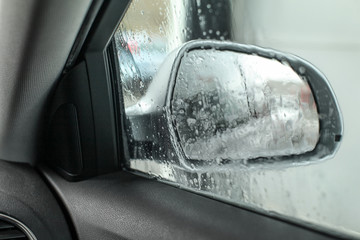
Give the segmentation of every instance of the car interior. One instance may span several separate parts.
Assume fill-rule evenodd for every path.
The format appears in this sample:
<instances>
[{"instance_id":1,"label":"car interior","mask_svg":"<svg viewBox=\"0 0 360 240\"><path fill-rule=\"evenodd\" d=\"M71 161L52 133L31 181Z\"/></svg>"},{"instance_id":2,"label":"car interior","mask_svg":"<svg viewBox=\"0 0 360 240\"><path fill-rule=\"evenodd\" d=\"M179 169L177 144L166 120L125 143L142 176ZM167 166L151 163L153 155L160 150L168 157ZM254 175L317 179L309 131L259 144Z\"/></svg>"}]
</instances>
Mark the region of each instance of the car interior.
<instances>
[{"instance_id":1,"label":"car interior","mask_svg":"<svg viewBox=\"0 0 360 240\"><path fill-rule=\"evenodd\" d=\"M130 46L126 52L121 49L121 40L119 24L132 4L140 0L27 0L0 0L0 213L0 239L27 239L31 240L66 239L273 239L347 239L356 236L291 217L244 204L240 204L211 192L203 193L200 185L176 182L171 175L157 173L163 165L141 165L141 158L148 158L148 154L136 149L152 149L150 140L134 136L134 142L139 141L138 145L132 144L126 128L140 119L140 126L151 126L155 120L148 118L135 119L123 102L125 98L120 79L125 77L119 66L124 66L124 70L140 57L133 52L146 53L141 44ZM322 88L325 101L316 93L304 106L317 106L318 110L302 110L304 115L314 113L317 120L312 122L312 115L307 119L316 131L308 130L309 150L318 152L300 157L290 157L302 164L305 158L316 157L323 158L320 147L316 148L314 144L324 142L328 149L327 155L334 154L339 146L343 134L341 114L331 88L327 86ZM193 165L208 167L207 163L199 163L197 152L184 148L185 143L180 142L173 149L184 149L179 158L195 158L194 162L184 162L174 167L188 167L191 177ZM318 121L317 113L325 114L330 105L332 110L332 125L327 128L324 120ZM177 126L179 140L183 141L182 134L190 139L195 132L194 128ZM269 51L232 45L231 50L238 48L244 53L254 51L268 58ZM224 157L220 161L209 148L208 161L220 165L228 164ZM300 60L278 53L278 59L289 58L289 64L299 64ZM309 66L308 71L310 78L316 79L323 76ZM168 136L164 133L160 138L160 149L175 139L161 141ZM255 160L249 163L256 167L262 160L255 154ZM120 55L130 58L131 54L133 59L122 64ZM201 42L197 49L204 49L205 43ZM282 157L283 163L287 164L290 158ZM182 89L173 95L180 98ZM198 102L198 98L192 96L192 102ZM331 138L325 138L325 129ZM162 161L167 158L158 153ZM153 96L161 95L160 89ZM313 80L312 88L318 87ZM180 111L174 106L171 111ZM214 6L216 1L208 0ZM301 69L294 71L300 75ZM244 124L240 120L235 124ZM320 128L320 136L316 135Z\"/></svg>"}]
</instances>

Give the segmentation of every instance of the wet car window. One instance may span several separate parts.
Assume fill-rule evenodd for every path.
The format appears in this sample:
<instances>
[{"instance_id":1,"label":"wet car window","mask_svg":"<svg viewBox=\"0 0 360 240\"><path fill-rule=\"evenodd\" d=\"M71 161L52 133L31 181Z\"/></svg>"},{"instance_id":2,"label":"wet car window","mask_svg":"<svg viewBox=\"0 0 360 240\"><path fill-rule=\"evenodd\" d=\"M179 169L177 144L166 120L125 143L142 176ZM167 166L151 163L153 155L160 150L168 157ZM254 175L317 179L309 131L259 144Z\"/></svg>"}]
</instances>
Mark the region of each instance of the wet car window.
<instances>
[{"instance_id":1,"label":"wet car window","mask_svg":"<svg viewBox=\"0 0 360 240\"><path fill-rule=\"evenodd\" d=\"M360 191L353 187L360 182L358 154L355 143L359 141L360 131L357 121L358 114L354 105L359 95L355 90L360 88L356 70L360 51L360 18L358 14L360 3L352 0L336 0L331 4L324 0L310 1L222 0L185 0L181 1L175 0L158 1L134 0L121 21L114 37L118 59L121 84L122 98L125 114L126 147L129 158L126 163L128 169L148 174L162 181L193 191L242 206L324 228L360 237L360 208L356 207L360 199ZM328 78L337 96L344 115L345 129L352 129L346 132L342 146L333 159L309 164L278 165L274 163L252 165L243 160L231 165L224 157L216 157L215 152L221 152L221 149L203 152L195 147L202 148L193 143L188 150L188 158L183 158L171 141L180 141L169 130L166 110L161 103L165 97L167 89L165 80L161 80L164 73L163 69L168 69L176 52L183 44L195 39L209 39L257 45L292 53L308 60L320 68ZM187 92L183 85L171 113L174 118L180 119L186 109L192 109L193 117L184 119L179 131L186 137L184 141L223 132L242 123L240 118L232 118L233 108L221 106L221 100L209 90L205 97L192 86ZM311 138L303 147L308 152L318 137L316 132L308 133ZM212 165L205 161L193 160L205 156L216 163ZM203 109L204 98L209 104L207 116ZM251 148L249 141L244 141L242 151ZM219 57L217 57L219 69L226 69ZM252 113L243 111L235 114L246 117ZM220 112L228 121L224 122L218 121ZM185 94L192 91L199 93L184 98ZM216 124L207 124L209 118L213 118ZM299 104L290 99L289 107ZM233 86L236 90L241 91L241 86ZM213 138L213 141L221 143L221 139ZM187 103L187 108L177 107ZM200 120L202 121L201 127L196 127Z\"/></svg>"}]
</instances>

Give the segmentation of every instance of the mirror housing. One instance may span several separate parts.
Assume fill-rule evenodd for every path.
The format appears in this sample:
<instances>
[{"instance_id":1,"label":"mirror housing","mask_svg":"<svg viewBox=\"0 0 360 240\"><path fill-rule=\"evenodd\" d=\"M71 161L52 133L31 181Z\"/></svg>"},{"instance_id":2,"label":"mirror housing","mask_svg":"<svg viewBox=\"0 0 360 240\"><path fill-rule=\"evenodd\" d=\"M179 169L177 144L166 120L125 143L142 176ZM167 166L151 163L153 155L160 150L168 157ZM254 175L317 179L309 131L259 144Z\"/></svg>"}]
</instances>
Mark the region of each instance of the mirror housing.
<instances>
[{"instance_id":1,"label":"mirror housing","mask_svg":"<svg viewBox=\"0 0 360 240\"><path fill-rule=\"evenodd\" d=\"M184 167L188 167L195 162L200 165L236 161L247 163L282 162L304 163L323 160L333 157L339 147L343 132L343 123L341 113L335 96L325 76L310 63L296 56L254 46L222 41L204 40L195 40L185 44L178 50L169 55L159 70L143 97L133 106L125 107L125 111L131 131L128 137L136 142L156 142L162 147L163 151L157 151L155 158L161 158L170 155L169 151L164 154L164 148L171 148L171 155L176 155ZM219 103L213 110L217 112L222 111L223 115L217 117L211 128L211 135L197 134L198 130L205 129L201 122L197 127L190 128L200 119L194 118L194 107L181 110L179 101L185 96L185 92L206 92L206 84L216 84L210 88L217 93L217 97L221 96L226 98L224 102L229 102L229 98L235 99L230 107ZM201 57L207 67L206 71L221 71L216 64L233 68L233 73L240 77L238 83L224 79L202 81L202 85L195 91L196 85L184 82L195 79L189 79L189 73L198 76L203 69L199 69L196 63ZM278 144L280 132L276 128L267 125L275 122L271 120L275 115L283 129L283 134L291 132L286 141L282 141ZM248 120L254 119L258 122L246 134L252 136L258 134L257 139L262 140L257 143L252 143L253 139L246 137L241 129L253 122ZM288 101L279 105L286 119L279 120L279 114L271 115L272 110L276 105L276 99L284 99ZM224 140L224 130L230 135L235 128L240 134L237 139L233 137ZM256 100L260 92L268 101L263 102ZM288 119L297 121L291 123L290 130L285 130ZM239 145L233 144L231 153L227 152L227 146L239 141ZM221 59L230 64L218 63L219 55L226 53ZM267 141L262 141L271 130L272 137ZM264 89L255 90L250 88L262 85ZM202 106L198 106L197 115L201 114ZM243 73L249 68L253 68L252 73ZM152 137L154 132L160 132L159 137ZM203 118L209 120L211 114L205 114ZM270 76L261 77L266 70ZM229 77L233 76L223 71L223 75ZM188 129L184 130L181 126L188 124ZM216 148L216 142L225 147ZM291 109L296 107L295 118L291 117L295 109ZM269 121L258 121L265 118L269 117ZM244 153L244 149L250 149L250 153ZM187 79L182 78L185 71L187 75ZM256 85L255 81L262 81L260 85ZM268 90L271 83L276 86ZM234 59L239 67L235 69ZM220 87L227 82L227 88ZM268 146L272 147L271 151L266 151ZM201 144L196 140L204 139ZM218 72L215 77L221 78ZM186 85L191 88L185 91ZM276 98L271 96L277 92ZM296 120L300 115L301 121ZM235 94L239 97L230 97ZM218 94L221 91L226 94ZM183 119L179 121L181 114Z\"/></svg>"}]
</instances>

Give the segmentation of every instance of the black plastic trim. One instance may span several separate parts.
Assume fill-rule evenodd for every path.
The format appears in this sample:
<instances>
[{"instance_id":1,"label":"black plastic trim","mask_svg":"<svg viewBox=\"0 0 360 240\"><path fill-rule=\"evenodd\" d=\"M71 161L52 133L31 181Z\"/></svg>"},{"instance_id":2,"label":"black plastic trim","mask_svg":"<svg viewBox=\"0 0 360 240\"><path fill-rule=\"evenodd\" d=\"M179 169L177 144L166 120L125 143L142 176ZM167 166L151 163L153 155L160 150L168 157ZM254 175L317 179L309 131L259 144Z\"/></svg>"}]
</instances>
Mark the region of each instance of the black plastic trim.
<instances>
[{"instance_id":1,"label":"black plastic trim","mask_svg":"<svg viewBox=\"0 0 360 240\"><path fill-rule=\"evenodd\" d=\"M55 240L68 240L73 239L65 218L56 200L48 187L40 177L34 168L27 164L11 163L0 160L0 213L20 222L29 229L38 240L46 240L50 239Z\"/></svg>"},{"instance_id":2,"label":"black plastic trim","mask_svg":"<svg viewBox=\"0 0 360 240\"><path fill-rule=\"evenodd\" d=\"M128 159L127 152L128 151L124 151L124 148L127 149L127 143L126 134L121 134L125 132L124 126L125 118L125 114L121 114L124 112L124 107L122 99L123 99L122 92L122 88L120 78L119 65L116 50L116 46L113 40L109 45L107 50L107 54L109 61L109 69L112 88L113 103L114 109L115 120L117 147L117 151L119 159L119 167L124 169L125 165L125 159Z\"/></svg>"},{"instance_id":3,"label":"black plastic trim","mask_svg":"<svg viewBox=\"0 0 360 240\"><path fill-rule=\"evenodd\" d=\"M118 143L117 138L117 128L115 118L111 76L109 68L109 62L107 52L107 48L115 31L118 24L126 10L130 1L118 1L114 0L107 1L102 5L101 13L97 18L96 22L93 27L85 48L84 58L87 66L92 103L94 120L96 143L96 155L98 167L98 173L104 173L113 171L119 169Z\"/></svg>"},{"instance_id":4,"label":"black plastic trim","mask_svg":"<svg viewBox=\"0 0 360 240\"><path fill-rule=\"evenodd\" d=\"M0 239L4 239L8 240L13 239L22 239L33 240L37 240L35 236L29 228L24 224L18 220L7 215L3 214L0 213Z\"/></svg>"},{"instance_id":5,"label":"black plastic trim","mask_svg":"<svg viewBox=\"0 0 360 240\"><path fill-rule=\"evenodd\" d=\"M101 52L105 51L119 23L126 11L131 0L109 0L105 1L101 9L101 10L96 19L89 34L88 38L84 47L84 52Z\"/></svg>"},{"instance_id":6,"label":"black plastic trim","mask_svg":"<svg viewBox=\"0 0 360 240\"><path fill-rule=\"evenodd\" d=\"M242 209L219 201L185 191L157 181L137 176L123 171L100 176L79 182L68 182L49 169L44 166L41 170L67 207L80 239L216 239L337 239L336 237L307 228Z\"/></svg>"},{"instance_id":7,"label":"black plastic trim","mask_svg":"<svg viewBox=\"0 0 360 240\"><path fill-rule=\"evenodd\" d=\"M50 126L48 135L54 136L48 140L54 145L54 139L61 137L68 140L48 148L47 160L68 180L79 180L95 175L118 170L119 166L118 129L114 109L113 84L111 80L110 63L108 59L108 46L122 15L126 10L130 1L119 1L115 0L105 1L98 0L92 5L74 46L67 63L68 67L77 62L78 64L70 70L65 68L68 73L61 79L56 91L50 111ZM63 121L68 125L68 133L58 134L60 126ZM63 107L75 106L75 114L64 113ZM79 141L72 141L71 135L76 138L79 135ZM66 122L77 118L78 122L72 121L72 123ZM79 134L76 133L78 123ZM60 158L64 160L53 161ZM77 145L82 146L79 150ZM65 119L65 115L70 117ZM60 114L56 115L57 110ZM59 116L62 120L58 120Z\"/></svg>"},{"instance_id":8,"label":"black plastic trim","mask_svg":"<svg viewBox=\"0 0 360 240\"><path fill-rule=\"evenodd\" d=\"M87 37L98 13L104 1L105 0L93 0L86 16L80 29L77 37L72 48L64 68L63 73L64 74L66 73L77 63L78 57L84 44Z\"/></svg>"},{"instance_id":9,"label":"black plastic trim","mask_svg":"<svg viewBox=\"0 0 360 240\"><path fill-rule=\"evenodd\" d=\"M80 63L60 81L54 96L52 100L52 104L49 115L50 122L48 130L47 161L48 163L58 169L63 176L70 180L77 180L97 174L98 168L96 153L96 145L95 132L92 108L92 104L86 66L85 63ZM76 120L70 122L73 118L67 117L63 119L58 119L65 116L57 114L62 107L71 105L76 110ZM62 131L66 131L62 125L70 126L66 128L68 132L67 137L61 138L58 127ZM79 151L81 155L73 153ZM77 128L79 133L75 133ZM77 145L80 145L79 150ZM73 129L75 132L71 132Z\"/></svg>"}]
</instances>

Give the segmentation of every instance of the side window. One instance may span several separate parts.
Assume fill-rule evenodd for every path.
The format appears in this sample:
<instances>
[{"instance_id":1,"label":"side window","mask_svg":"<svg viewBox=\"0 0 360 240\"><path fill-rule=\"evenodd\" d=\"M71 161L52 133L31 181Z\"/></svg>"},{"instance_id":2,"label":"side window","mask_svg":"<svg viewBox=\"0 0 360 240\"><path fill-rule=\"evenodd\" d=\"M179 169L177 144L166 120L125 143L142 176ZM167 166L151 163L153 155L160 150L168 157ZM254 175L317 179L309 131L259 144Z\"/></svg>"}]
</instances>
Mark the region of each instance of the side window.
<instances>
[{"instance_id":1,"label":"side window","mask_svg":"<svg viewBox=\"0 0 360 240\"><path fill-rule=\"evenodd\" d=\"M326 3L314 3L309 0L303 2L227 0L175 0L157 1L135 0L130 5L119 25L113 39L116 47L120 84L122 114L126 138L125 149L127 157L125 165L129 171L145 174L170 184L255 210L341 232L360 234L360 227L353 222L359 222L360 211L355 216L347 206L356 204L355 199L360 200L360 193L355 193L346 200L334 201L338 194L349 194L342 191L342 187L333 184L337 180L329 179L335 168L337 157L333 158L338 148L342 134L334 118L324 119L322 111L337 111L336 98L332 106L327 100L319 102L319 96L326 98L333 91L326 92L309 83L312 79L305 76L306 69L300 65L294 70L293 65L274 54L274 59L264 58L257 54L232 53L231 49L236 48L238 43L272 48L304 57L328 71L327 62L322 58L331 52L336 32L329 28L327 23L345 26L341 30L344 36L354 29L355 23L360 21L355 12L350 11L348 15L338 12L337 8L345 10L351 1L338 1L321 19L308 14L319 12ZM245 45L244 49L249 52L258 48ZM351 46L345 37L341 47ZM329 78L330 83L338 86L337 79ZM326 156L327 161L312 161L316 158L323 160ZM198 42L205 43L212 47L205 47ZM229 48L218 51L225 44ZM271 50L263 50L270 56ZM329 138L333 145L326 143ZM321 176L329 176L325 181ZM337 120L341 122L340 114Z\"/></svg>"}]
</instances>

